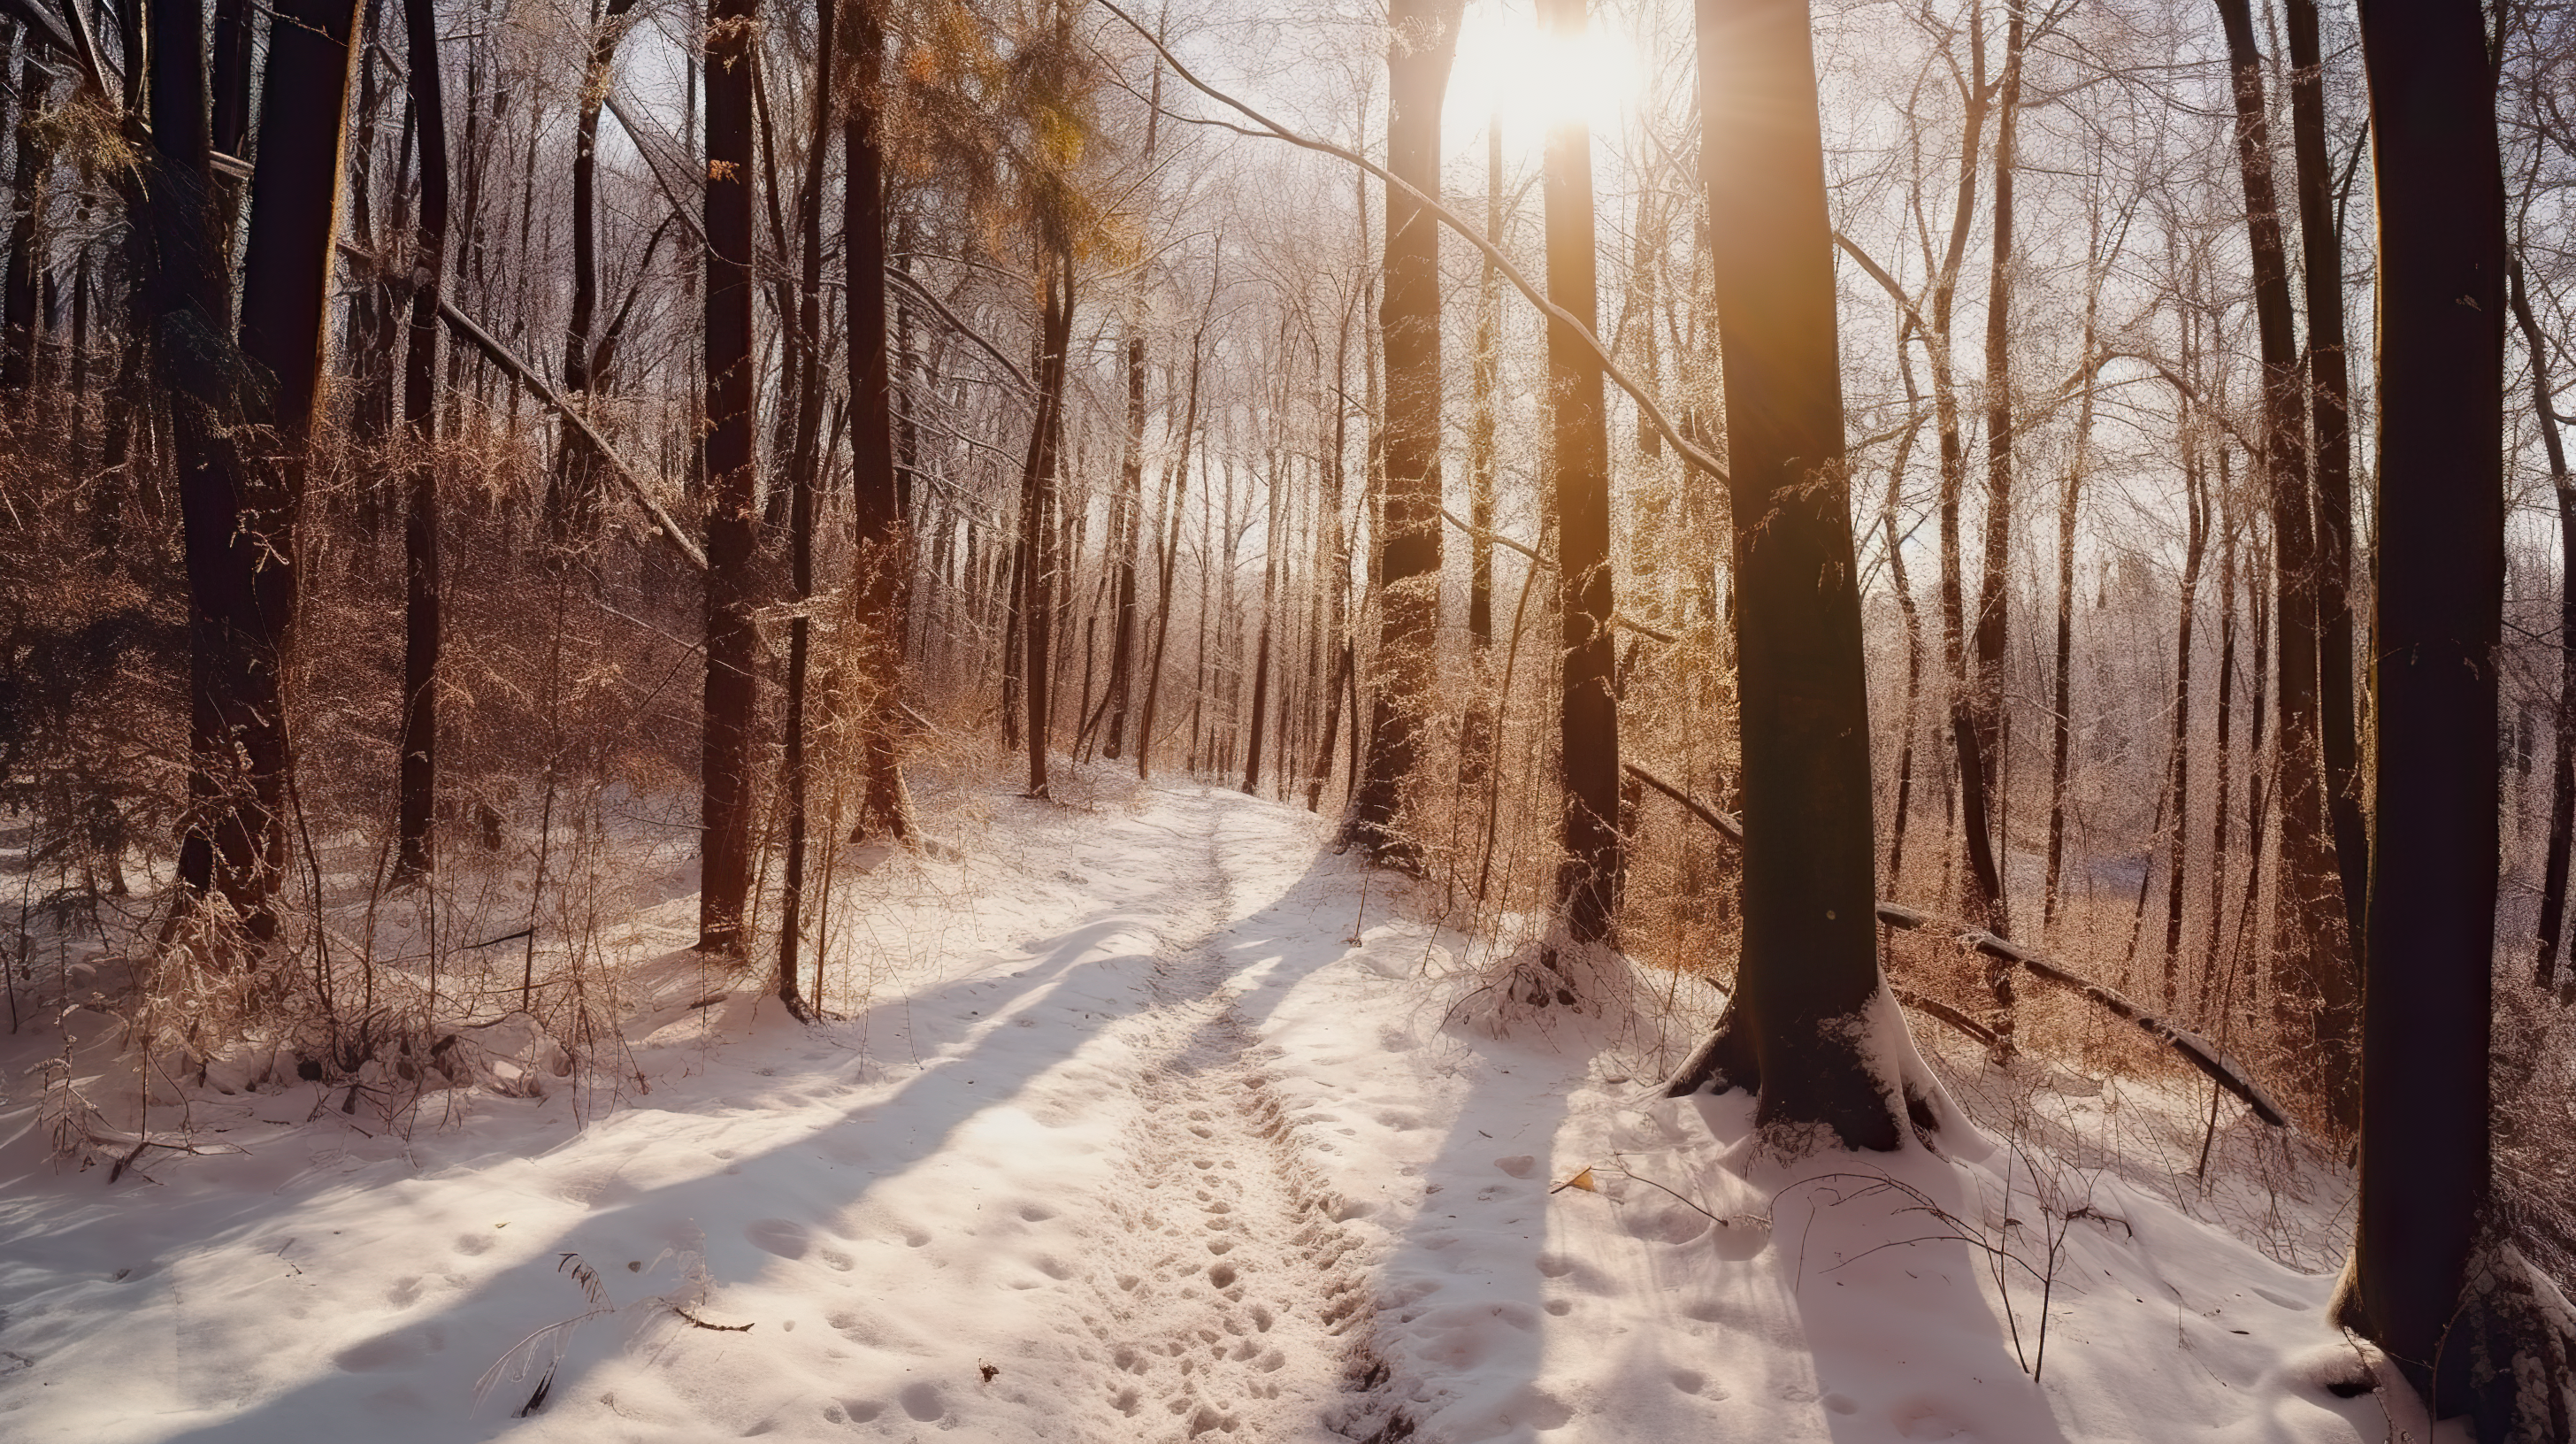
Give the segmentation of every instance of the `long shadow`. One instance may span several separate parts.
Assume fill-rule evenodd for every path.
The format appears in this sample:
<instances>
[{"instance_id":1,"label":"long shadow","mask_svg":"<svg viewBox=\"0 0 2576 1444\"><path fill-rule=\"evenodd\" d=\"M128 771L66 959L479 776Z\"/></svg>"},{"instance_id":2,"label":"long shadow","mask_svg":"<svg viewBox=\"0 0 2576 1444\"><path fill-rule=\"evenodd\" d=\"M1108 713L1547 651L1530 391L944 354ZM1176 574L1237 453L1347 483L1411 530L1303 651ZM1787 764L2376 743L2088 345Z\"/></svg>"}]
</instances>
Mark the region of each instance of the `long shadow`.
<instances>
[{"instance_id":1,"label":"long shadow","mask_svg":"<svg viewBox=\"0 0 2576 1444\"><path fill-rule=\"evenodd\" d=\"M1796 1314L1812 1365L1822 1421L1833 1438L1851 1444L1890 1437L1971 1437L2062 1444L2066 1437L2042 1388L2026 1374L2013 1340L2014 1319L2001 1316L1989 1295L1988 1256L1956 1236L1951 1222L1921 1210L1918 1196L1846 1178L1784 1190L1775 1213L1775 1252L1780 1270L1795 1271L1783 1300ZM1985 1213L1973 1183L1926 1156L1894 1160L1887 1168L1975 1227ZM2036 1292L2015 1280L2021 1351L2034 1346Z\"/></svg>"},{"instance_id":2,"label":"long shadow","mask_svg":"<svg viewBox=\"0 0 2576 1444\"><path fill-rule=\"evenodd\" d=\"M1378 1305L1372 1348L1391 1374L1390 1397L1411 1394L1428 1385L1441 1402L1410 1420L1426 1438L1488 1438L1522 1427L1552 1430L1572 1420L1571 1407L1538 1387L1548 1316L1548 1215L1555 1136L1569 1111L1569 1090L1554 1085L1581 1067L1592 1046L1570 1029L1546 1057L1532 1056L1543 1044L1494 1039L1455 1024L1441 1032L1442 1043L1471 1055L1466 1092L1436 1155L1423 1170L1424 1194L1376 1273Z\"/></svg>"},{"instance_id":3,"label":"long shadow","mask_svg":"<svg viewBox=\"0 0 2576 1444\"><path fill-rule=\"evenodd\" d=\"M407 1436L383 1406L390 1383L418 1415L412 1437L453 1439L477 1375L526 1331L579 1312L573 1289L540 1266L564 1251L601 1261L652 1260L676 1244L698 1244L717 1281L750 1279L778 1256L798 1257L807 1246L802 1224L779 1229L781 1220L827 1220L846 1213L876 1186L933 1157L978 1113L1008 1101L1104 1027L1169 1000L1151 997L1152 953L1142 947L1091 956L1098 944L1123 931L1147 932L1148 909L1132 906L1089 919L1050 941L1044 958L1011 975L971 977L911 998L889 1000L844 1027L857 1030L907 1008L921 1057L940 1056L893 1092L846 1109L828 1122L704 1176L594 1199L592 1207L515 1266L495 1273L433 1314L407 1314L399 1326L351 1343L335 1356L336 1368L241 1412L164 1438L189 1441L253 1441L345 1437L352 1419L369 1418L373 1435L391 1442ZM1280 899L1192 944L1218 947L1231 968L1270 963L1254 992L1276 996L1346 951L1299 939L1290 900L1317 895L1311 885L1340 864L1319 856ZM819 1180L804 1157L826 1133L850 1140L864 1155L864 1170ZM576 1341L554 1391L565 1398L610 1347L609 1326ZM758 1197L768 1219L734 1235L693 1238L694 1218L739 1214L744 1197ZM282 1214L247 1202L221 1233L192 1237L199 1248L219 1248ZM632 1113L613 1116L588 1145L629 1158L654 1144L615 1138L621 1123L651 1124ZM498 1426L497 1414L516 1405L503 1388L477 1416L479 1429ZM608 1282L622 1296L647 1289L611 1267ZM982 1047L1007 1029L1010 1047ZM1079 1006L1042 1006L1066 994Z\"/></svg>"}]
</instances>

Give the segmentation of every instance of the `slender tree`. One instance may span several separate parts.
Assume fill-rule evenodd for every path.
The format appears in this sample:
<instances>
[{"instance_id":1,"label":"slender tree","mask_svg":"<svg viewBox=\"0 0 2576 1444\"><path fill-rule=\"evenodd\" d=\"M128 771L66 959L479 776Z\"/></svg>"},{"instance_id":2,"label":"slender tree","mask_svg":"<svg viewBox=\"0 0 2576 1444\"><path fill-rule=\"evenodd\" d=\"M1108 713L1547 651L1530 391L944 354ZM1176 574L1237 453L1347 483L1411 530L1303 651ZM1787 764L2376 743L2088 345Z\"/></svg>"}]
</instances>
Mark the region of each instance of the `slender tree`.
<instances>
[{"instance_id":1,"label":"slender tree","mask_svg":"<svg viewBox=\"0 0 2576 1444\"><path fill-rule=\"evenodd\" d=\"M595 382L595 324L598 301L597 226L597 143L601 115L612 82L616 49L628 29L634 0L593 0L589 46L576 111L571 181L571 299L561 369L563 391L578 396L592 392ZM545 502L550 536L560 546L586 536L598 496L600 460L576 426L562 427Z\"/></svg>"},{"instance_id":2,"label":"slender tree","mask_svg":"<svg viewBox=\"0 0 2576 1444\"><path fill-rule=\"evenodd\" d=\"M1619 826L1620 767L1610 539L1610 475L1603 379L1598 356L1563 320L1550 320L1548 346L1551 437L1549 471L1558 537L1560 641L1559 728L1563 785L1559 833L1563 854L1555 893L1569 942L1579 947L1608 942L1613 934L1624 864ZM1589 127L1577 114L1549 126L1543 168L1548 294L1553 303L1588 329L1597 329L1596 262ZM1539 23L1550 41L1570 51L1580 46L1586 22L1586 0L1540 0ZM1577 1001L1560 981L1556 1002Z\"/></svg>"},{"instance_id":3,"label":"slender tree","mask_svg":"<svg viewBox=\"0 0 2576 1444\"><path fill-rule=\"evenodd\" d=\"M860 827L906 842L914 837L916 824L900 766L903 645L909 618L910 548L900 428L896 424L886 305L886 183L883 80L884 30L878 7L869 0L848 0L842 13L846 63L844 228L846 326L852 407L854 560L869 703L861 724L867 782Z\"/></svg>"},{"instance_id":4,"label":"slender tree","mask_svg":"<svg viewBox=\"0 0 2576 1444\"><path fill-rule=\"evenodd\" d=\"M2248 0L2217 0L2229 53L2239 173L2247 215L2263 381L2262 467L2272 522L2278 595L2274 660L2278 701L2276 794L2281 814L2282 902L2276 1020L2286 1035L2303 1038L2302 1067L2331 1127L2347 1132L2357 1124L2357 993L2326 805L2319 698L2318 591L2320 569L2308 470L2306 386L2293 333L2285 240L2277 199L2263 72Z\"/></svg>"},{"instance_id":5,"label":"slender tree","mask_svg":"<svg viewBox=\"0 0 2576 1444\"><path fill-rule=\"evenodd\" d=\"M1413 197L1391 187L1386 197L1385 292L1380 311L1384 339L1386 388L1375 578L1380 620L1373 679L1374 705L1365 766L1342 836L1378 862L1413 871L1424 865L1420 846L1404 832L1400 812L1419 760L1429 710L1442 549L1440 423L1442 386L1437 222ZM1463 0L1396 0L1390 15L1387 170L1425 197L1440 195L1440 117L1455 53Z\"/></svg>"},{"instance_id":6,"label":"slender tree","mask_svg":"<svg viewBox=\"0 0 2576 1444\"><path fill-rule=\"evenodd\" d=\"M437 772L439 658L442 632L438 489L436 362L441 325L438 309L447 277L450 206L445 114L434 0L405 0L409 76L420 147L420 211L413 241L412 290L404 374L406 642L399 776L397 881L416 880L433 871L434 796Z\"/></svg>"}]
</instances>

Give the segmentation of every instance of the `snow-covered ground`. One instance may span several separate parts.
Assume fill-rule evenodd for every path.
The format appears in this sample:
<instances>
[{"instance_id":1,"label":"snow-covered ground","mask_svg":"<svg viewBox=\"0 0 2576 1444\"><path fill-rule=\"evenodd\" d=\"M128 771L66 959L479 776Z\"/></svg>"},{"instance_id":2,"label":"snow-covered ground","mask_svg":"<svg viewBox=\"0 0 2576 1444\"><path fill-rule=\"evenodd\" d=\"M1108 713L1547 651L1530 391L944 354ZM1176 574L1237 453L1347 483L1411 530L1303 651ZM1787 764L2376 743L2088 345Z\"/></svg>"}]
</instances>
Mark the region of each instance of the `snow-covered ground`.
<instances>
[{"instance_id":1,"label":"snow-covered ground","mask_svg":"<svg viewBox=\"0 0 2576 1444\"><path fill-rule=\"evenodd\" d=\"M850 1019L802 1028L749 985L709 1006L681 954L695 900L671 892L616 931L619 949L672 982L638 1006L614 1093L570 1088L529 1055L528 1098L485 1087L432 1094L392 1124L314 1085L188 1099L193 1155L156 1149L119 1180L49 1162L36 1071L60 1036L23 1035L0 1101L0 1439L27 1441L932 1439L1559 1440L2376 1440L2421 1427L2399 1390L2342 1396L2371 1369L2321 1318L2330 1285L2179 1209L2151 1175L2056 1139L2083 1117L2153 1109L2156 1097L2034 1067L2012 1130L1954 1135L1937 1154L1754 1161L1744 1099L1653 1100L1637 1036L1578 1019L1495 1038L1452 1017L1476 964L1463 940L1419 920L1385 878L1332 855L1314 818L1232 793L1178 787L1066 808L986 795L979 831L946 856L892 858L844 898L874 982ZM129 1067L97 1039L72 1050L76 1071ZM2332 1212L2272 1189L2263 1208Z\"/></svg>"}]
</instances>

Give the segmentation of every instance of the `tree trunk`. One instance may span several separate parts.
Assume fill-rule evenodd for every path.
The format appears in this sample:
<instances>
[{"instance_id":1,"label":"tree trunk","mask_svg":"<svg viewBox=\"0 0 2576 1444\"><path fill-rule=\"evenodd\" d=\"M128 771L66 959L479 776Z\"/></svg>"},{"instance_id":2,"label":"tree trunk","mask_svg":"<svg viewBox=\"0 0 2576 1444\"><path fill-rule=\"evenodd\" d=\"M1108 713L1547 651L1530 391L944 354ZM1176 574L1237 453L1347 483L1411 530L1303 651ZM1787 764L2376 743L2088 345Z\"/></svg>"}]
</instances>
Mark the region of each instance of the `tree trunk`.
<instances>
[{"instance_id":1,"label":"tree trunk","mask_svg":"<svg viewBox=\"0 0 2576 1444\"><path fill-rule=\"evenodd\" d=\"M1376 862L1417 873L1425 863L1419 842L1405 833L1402 802L1416 771L1430 709L1441 568L1441 307L1437 224L1419 203L1391 189L1386 197L1385 294L1380 310L1385 352L1384 479L1377 543L1380 624L1375 670L1375 712L1363 777L1343 830L1344 844L1357 844ZM1387 170L1425 196L1440 195L1440 114L1455 53L1463 0L1396 0L1391 16Z\"/></svg>"},{"instance_id":2,"label":"tree trunk","mask_svg":"<svg viewBox=\"0 0 2576 1444\"><path fill-rule=\"evenodd\" d=\"M441 634L436 363L450 219L448 159L434 0L405 0L409 79L417 120L421 161L421 203L411 268L411 304L404 378L406 642L399 776L397 883L428 877L434 868L433 815L437 771L438 673Z\"/></svg>"},{"instance_id":3,"label":"tree trunk","mask_svg":"<svg viewBox=\"0 0 2576 1444\"><path fill-rule=\"evenodd\" d=\"M850 106L843 125L847 176L844 193L845 296L853 455L852 499L860 659L867 681L868 704L860 723L867 785L859 825L901 842L912 842L917 832L901 767L901 706L912 560L906 491L908 434L897 417L888 349L882 83L884 33L874 8L861 0L842 12Z\"/></svg>"},{"instance_id":4,"label":"tree trunk","mask_svg":"<svg viewBox=\"0 0 2576 1444\"><path fill-rule=\"evenodd\" d=\"M2065 803L2072 745L2072 644L2075 592L2075 536L2083 487L2088 471L2097 392L2091 363L2096 341L2100 280L2098 273L2088 291L2083 337L2086 377L2066 479L2059 497L2057 552L2057 584L2052 677L2050 802L2041 927L2043 938L2052 931L2060 908L2067 826Z\"/></svg>"},{"instance_id":5,"label":"tree trunk","mask_svg":"<svg viewBox=\"0 0 2576 1444\"><path fill-rule=\"evenodd\" d=\"M271 72L267 118L282 143L264 150L256 174L244 294L255 323L236 339L212 174L203 10L165 0L152 6L150 73L152 154L146 215L154 254L144 298L172 423L191 602L191 800L178 877L191 893L220 891L258 944L278 935L276 899L287 861L285 812L291 762L281 680L290 653L298 571L294 530L322 351L324 303L338 183L338 134L346 98L351 4L288 5L288 44L271 49Z\"/></svg>"},{"instance_id":6,"label":"tree trunk","mask_svg":"<svg viewBox=\"0 0 2576 1444\"><path fill-rule=\"evenodd\" d=\"M1762 1131L1785 1149L1819 1123L1849 1148L1898 1149L1910 1114L1918 1130L1934 1121L1863 1020L1894 1015L1878 974L1874 916L1872 794L1860 610L1845 475L1831 243L1808 18L1803 0L1701 0L1698 13L1703 168L1712 216L1761 218L1761 224L1713 227L1712 268L1723 356L1737 578L1744 823L1743 950L1736 990L1717 1029L1665 1087L1676 1096L1706 1086L1757 1089Z\"/></svg>"},{"instance_id":7,"label":"tree trunk","mask_svg":"<svg viewBox=\"0 0 2576 1444\"><path fill-rule=\"evenodd\" d=\"M1560 637L1561 860L1555 896L1570 942L1579 947L1612 940L1624 867L1619 829L1619 732L1615 683L1609 460L1603 380L1598 356L1562 322L1551 320L1548 335L1551 441L1549 477L1557 513ZM1596 263L1589 127L1578 118L1552 124L1545 140L1543 179L1549 300L1592 330L1597 330ZM1540 0L1541 30L1570 53L1580 48L1586 21L1586 0ZM1560 981L1555 1001L1577 1002Z\"/></svg>"},{"instance_id":8,"label":"tree trunk","mask_svg":"<svg viewBox=\"0 0 2576 1444\"><path fill-rule=\"evenodd\" d=\"M30 39L23 42L18 84L19 109L5 259L0 259L0 393L10 398L5 404L12 410L32 408L38 331L38 233L51 158L41 143L41 130L30 122L48 99L53 75L39 60L39 47Z\"/></svg>"},{"instance_id":9,"label":"tree trunk","mask_svg":"<svg viewBox=\"0 0 2576 1444\"><path fill-rule=\"evenodd\" d=\"M2495 748L2503 567L2502 327L2506 323L2504 201L2482 10L2468 0L2429 0L2405 7L2374 0L2361 10L2379 221L2376 613L2372 673L2373 866L2405 885L2373 888L2368 896L2358 1219L2355 1248L2331 1315L2383 1347L2438 1417L2474 1410L2481 1439L2505 1438L2523 1370L2492 1348L2498 1321L2469 1274L2490 1191L2490 960L2497 889L2498 784Z\"/></svg>"},{"instance_id":10,"label":"tree trunk","mask_svg":"<svg viewBox=\"0 0 2576 1444\"><path fill-rule=\"evenodd\" d=\"M1486 258L1479 281L1468 428L1469 502L1469 573L1467 622L1473 681L1461 725L1461 789L1470 796L1481 792L1497 757L1496 700L1491 694L1493 532L1495 521L1497 408L1501 309L1501 278L1491 255ZM1499 108L1488 121L1486 240L1500 247L1504 212L1502 114Z\"/></svg>"},{"instance_id":11,"label":"tree trunk","mask_svg":"<svg viewBox=\"0 0 2576 1444\"><path fill-rule=\"evenodd\" d=\"M2349 390L2340 232L2336 224L2333 175L2325 138L2323 79L2316 0L2283 0L2291 68L2289 83L2294 165L2302 240L2307 344L2305 358L2313 432L2316 592L2319 660L2318 725L2328 807L2344 901L2348 939L2360 940L2369 871L2367 834L2356 765L2357 733L2353 684L2354 622L2349 593L2352 542Z\"/></svg>"},{"instance_id":12,"label":"tree trunk","mask_svg":"<svg viewBox=\"0 0 2576 1444\"><path fill-rule=\"evenodd\" d=\"M1043 799L1051 796L1048 765L1053 597L1057 564L1052 526L1057 490L1063 407L1074 298L1074 263L1070 249L1049 241L1037 257L1044 273L1038 406L1022 481L1019 543L1024 560L1020 598L1022 674L1029 797Z\"/></svg>"},{"instance_id":13,"label":"tree trunk","mask_svg":"<svg viewBox=\"0 0 2576 1444\"><path fill-rule=\"evenodd\" d=\"M1173 463L1173 478L1166 509L1160 559L1154 641L1135 746L1139 781L1150 778L1151 755L1170 625L1182 520L1195 438L1207 325L1213 316L1216 288L1213 263L1208 311L1192 341L1186 402Z\"/></svg>"},{"instance_id":14,"label":"tree trunk","mask_svg":"<svg viewBox=\"0 0 2576 1444\"><path fill-rule=\"evenodd\" d=\"M577 108L572 161L571 234L571 299L562 366L562 388L567 397L586 401L593 390L593 333L598 290L596 250L596 146L601 114L613 76L613 64L634 0L606 0L605 10L595 10L587 61ZM560 547L578 546L589 538L597 520L599 460L575 426L564 426L559 435L545 505L549 541Z\"/></svg>"},{"instance_id":15,"label":"tree trunk","mask_svg":"<svg viewBox=\"0 0 2576 1444\"><path fill-rule=\"evenodd\" d=\"M708 175L704 186L706 418L702 436L707 495L706 657L701 762L703 838L698 950L740 958L744 951L753 866L753 756L757 724L757 450L755 433L754 248L752 79L758 0L713 0L704 51L705 135Z\"/></svg>"},{"instance_id":16,"label":"tree trunk","mask_svg":"<svg viewBox=\"0 0 2576 1444\"><path fill-rule=\"evenodd\" d=\"M789 474L789 599L792 604L784 729L784 775L787 845L783 875L776 993L792 1017L810 1018L821 997L819 965L813 998L805 997L800 985L800 952L809 830L807 712L817 474L823 463L820 432L824 393L821 330L822 251L821 228L822 194L832 112L833 60L838 44L835 0L819 0L811 124L798 212L799 302L796 323L805 340L800 371L792 379L797 420ZM882 294L882 274L866 278Z\"/></svg>"},{"instance_id":17,"label":"tree trunk","mask_svg":"<svg viewBox=\"0 0 2576 1444\"><path fill-rule=\"evenodd\" d=\"M1116 761L1124 753L1135 640L1146 418L1146 344L1143 335L1131 333L1125 341L1126 425L1118 493L1113 499L1109 543L1113 573L1113 613L1111 655L1103 702L1108 720L1104 756Z\"/></svg>"},{"instance_id":18,"label":"tree trunk","mask_svg":"<svg viewBox=\"0 0 2576 1444\"><path fill-rule=\"evenodd\" d=\"M2510 303L2531 360L2534 408L2550 469L2561 543L2559 690L2553 728L2552 785L2540 913L2536 938L2535 984L2545 992L2553 985L2565 918L2572 834L2576 834L2576 583L2576 481L2571 476L2553 402L2548 345L2529 304L2519 253L2509 258Z\"/></svg>"},{"instance_id":19,"label":"tree trunk","mask_svg":"<svg viewBox=\"0 0 2576 1444\"><path fill-rule=\"evenodd\" d=\"M1246 795L1258 795L1262 749L1266 739L1273 633L1284 548L1281 475L1274 455L1268 523L1265 529L1265 572L1261 616L1255 650L1248 733L1242 789Z\"/></svg>"},{"instance_id":20,"label":"tree trunk","mask_svg":"<svg viewBox=\"0 0 2576 1444\"><path fill-rule=\"evenodd\" d=\"M2191 707L2197 592L2206 552L2208 522L2207 483L2195 436L2180 438L2184 450L2187 516L2185 563L2179 589L2176 676L2168 768L2172 815L2168 861L2166 912L2161 975L2163 1008L2171 1013L2177 1006L2191 823ZM2186 407L2182 413L2187 431L2192 411Z\"/></svg>"},{"instance_id":21,"label":"tree trunk","mask_svg":"<svg viewBox=\"0 0 2576 1444\"><path fill-rule=\"evenodd\" d=\"M1899 887L1912 800L1923 667L1922 625L1904 556L1899 524L1904 478L1916 444L1919 421L1908 425L1900 436L1890 466L1882 519L1890 571L1890 584L1903 626L1907 661L1905 702L1899 744L1896 785L1890 822L1891 838L1887 868L1887 888L1892 892ZM1897 355L1911 412L1918 409L1919 398L1906 348L1912 328L1910 321L1899 328Z\"/></svg>"},{"instance_id":22,"label":"tree trunk","mask_svg":"<svg viewBox=\"0 0 2576 1444\"><path fill-rule=\"evenodd\" d=\"M2011 561L2014 418L2012 408L2010 326L2014 229L2014 177L2025 17L2021 0L2007 0L2006 54L1999 79L1994 174L1993 244L1990 268L1985 359L1987 485L1968 715L1975 744L1962 769L1969 851L1985 910L1981 923L2002 938L2011 936L2009 897L2004 873L2010 838L2001 835L2000 807L2005 734L2004 673L2008 643L2007 591ZM1992 1020L2002 1056L2010 1056L2014 1031L2009 970L1991 971L1997 1005Z\"/></svg>"},{"instance_id":23,"label":"tree trunk","mask_svg":"<svg viewBox=\"0 0 2576 1444\"><path fill-rule=\"evenodd\" d=\"M2284 239L2276 198L2262 76L2247 0L2218 0L2233 78L2239 170L2247 212L2264 391L2263 465L2273 522L2277 582L2277 795L2281 812L2282 903L2277 1018L2287 1037L2302 1038L2303 1092L2324 1107L2323 1121L2334 1131L2347 1133L2357 1124L2357 979L2352 969L2332 837L2327 829L2320 726L2318 631L2318 558L2307 472L2305 386L2293 333Z\"/></svg>"}]
</instances>

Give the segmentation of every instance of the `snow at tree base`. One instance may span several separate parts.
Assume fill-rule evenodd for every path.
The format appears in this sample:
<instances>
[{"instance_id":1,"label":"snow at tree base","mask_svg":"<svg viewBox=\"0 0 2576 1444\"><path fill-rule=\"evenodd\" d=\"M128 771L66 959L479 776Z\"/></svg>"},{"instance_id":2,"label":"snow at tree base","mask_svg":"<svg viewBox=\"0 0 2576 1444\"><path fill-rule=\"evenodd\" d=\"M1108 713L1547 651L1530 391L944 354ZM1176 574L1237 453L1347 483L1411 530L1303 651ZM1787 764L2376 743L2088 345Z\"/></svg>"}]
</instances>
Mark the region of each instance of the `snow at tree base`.
<instances>
[{"instance_id":1,"label":"snow at tree base","mask_svg":"<svg viewBox=\"0 0 2576 1444\"><path fill-rule=\"evenodd\" d=\"M1895 1155L1758 1156L1744 1094L1660 1100L1652 1084L1720 1003L1705 982L1638 970L1638 1024L1566 1015L1493 1036L1490 947L1430 926L1408 886L1334 853L1317 818L1229 792L1159 787L1052 805L967 788L925 803L932 832L973 842L890 856L841 892L847 1019L797 1026L749 975L726 977L687 952L697 906L678 845L632 844L632 902L601 935L638 978L624 1037L574 1071L514 1015L454 1045L465 1080L384 1116L385 1090L270 1079L239 1059L137 1111L137 1066L101 1013L74 1009L52 1074L42 1031L11 1039L0 1141L0 1436L15 1441L624 1440L1649 1440L2323 1441L2446 1438L2325 1315L2350 1187L2223 1099L2209 1186L2191 1176L2210 1099L2201 1081L2095 1081L2032 1057L2001 1073L1928 1031L1915 1041L1975 1124ZM49 1075L98 1105L99 1161L80 1171L49 1162ZM507 957L449 987L516 986L517 955Z\"/></svg>"}]
</instances>

